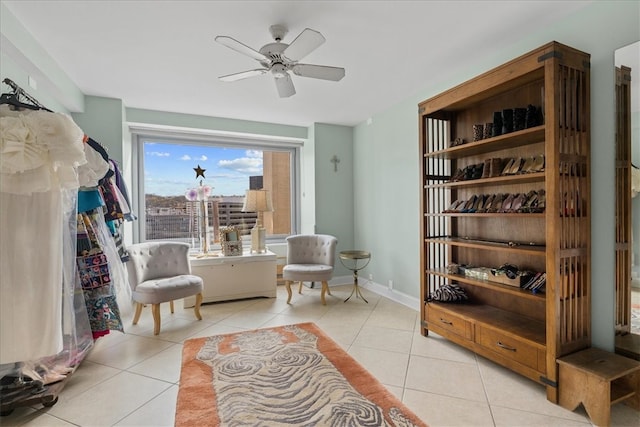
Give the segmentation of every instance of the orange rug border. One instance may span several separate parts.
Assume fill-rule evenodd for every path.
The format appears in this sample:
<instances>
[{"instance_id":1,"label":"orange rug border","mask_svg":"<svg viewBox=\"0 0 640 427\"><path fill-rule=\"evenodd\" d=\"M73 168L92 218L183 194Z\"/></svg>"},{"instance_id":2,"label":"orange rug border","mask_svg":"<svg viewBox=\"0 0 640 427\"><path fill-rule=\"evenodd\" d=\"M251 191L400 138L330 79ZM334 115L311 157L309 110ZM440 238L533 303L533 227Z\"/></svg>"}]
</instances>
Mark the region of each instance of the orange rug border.
<instances>
[{"instance_id":1,"label":"orange rug border","mask_svg":"<svg viewBox=\"0 0 640 427\"><path fill-rule=\"evenodd\" d=\"M175 427L200 426L217 426L221 424L217 411L215 391L211 385L213 380L203 381L202 378L212 378L213 374L210 367L196 358L198 352L208 337L185 340L183 347L180 380L176 408ZM312 322L301 323L223 334L217 336L231 336L261 330L281 329L288 326L296 326L309 332L318 337L317 345L318 349L336 368L351 385L362 395L382 408L388 423L392 422L387 418L390 408L397 408L401 410L404 416L417 426L427 426L409 408L396 397L366 369Z\"/></svg>"}]
</instances>

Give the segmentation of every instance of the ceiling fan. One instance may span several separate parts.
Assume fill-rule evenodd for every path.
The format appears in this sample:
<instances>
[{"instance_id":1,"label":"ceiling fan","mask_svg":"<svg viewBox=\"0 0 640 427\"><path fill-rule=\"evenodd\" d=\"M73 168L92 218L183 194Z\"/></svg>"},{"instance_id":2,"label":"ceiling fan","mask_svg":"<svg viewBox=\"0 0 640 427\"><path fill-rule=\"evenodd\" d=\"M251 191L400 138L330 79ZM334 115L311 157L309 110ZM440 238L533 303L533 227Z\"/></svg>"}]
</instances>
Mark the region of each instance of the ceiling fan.
<instances>
[{"instance_id":1,"label":"ceiling fan","mask_svg":"<svg viewBox=\"0 0 640 427\"><path fill-rule=\"evenodd\" d=\"M298 76L335 81L341 80L345 74L344 68L320 65L304 64L298 62L326 41L322 34L317 31L307 28L302 31L289 45L281 41L289 30L284 25L271 25L270 32L276 42L266 44L258 51L228 36L216 36L215 41L231 49L255 59L261 64L262 68L231 74L219 77L221 81L230 82L264 74L270 71L274 77L277 89L280 97L290 97L296 93L289 71Z\"/></svg>"}]
</instances>

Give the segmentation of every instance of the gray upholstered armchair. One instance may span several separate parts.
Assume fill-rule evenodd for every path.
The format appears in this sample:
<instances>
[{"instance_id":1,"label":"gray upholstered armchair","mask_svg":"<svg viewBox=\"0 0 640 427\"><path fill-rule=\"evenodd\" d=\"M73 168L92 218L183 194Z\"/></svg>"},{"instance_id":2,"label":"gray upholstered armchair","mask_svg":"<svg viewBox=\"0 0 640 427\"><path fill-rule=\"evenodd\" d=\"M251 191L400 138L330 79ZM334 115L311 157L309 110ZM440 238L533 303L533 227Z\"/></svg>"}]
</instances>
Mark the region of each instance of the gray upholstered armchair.
<instances>
[{"instance_id":1,"label":"gray upholstered armchair","mask_svg":"<svg viewBox=\"0 0 640 427\"><path fill-rule=\"evenodd\" d=\"M188 253L189 247L188 243L164 241L138 243L126 247L130 256L127 266L133 299L136 303L136 309L132 323L137 325L143 306L151 303L154 322L154 335L158 335L160 331L160 302L170 302L171 313L174 312L173 300L196 295L195 315L198 320L202 319L199 309L202 301L203 279L197 276L191 275Z\"/></svg>"},{"instance_id":2,"label":"gray upholstered armchair","mask_svg":"<svg viewBox=\"0 0 640 427\"><path fill-rule=\"evenodd\" d=\"M299 294L302 290L302 282L322 282L321 298L322 304L326 306L325 293L331 295L328 285L328 281L333 277L337 240L334 236L328 235L295 235L287 237L287 263L283 269L283 276L288 294L287 303L290 303L292 295L291 286L291 282L295 281L299 282Z\"/></svg>"}]
</instances>

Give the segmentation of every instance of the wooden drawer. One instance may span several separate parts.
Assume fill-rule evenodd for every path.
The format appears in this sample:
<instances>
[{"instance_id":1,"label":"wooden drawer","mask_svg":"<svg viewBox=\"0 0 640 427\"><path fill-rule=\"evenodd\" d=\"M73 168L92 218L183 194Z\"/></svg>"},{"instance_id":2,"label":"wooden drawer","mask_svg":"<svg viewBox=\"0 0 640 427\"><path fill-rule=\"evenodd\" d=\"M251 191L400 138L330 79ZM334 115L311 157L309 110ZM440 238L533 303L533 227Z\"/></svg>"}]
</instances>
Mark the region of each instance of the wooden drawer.
<instances>
[{"instance_id":1,"label":"wooden drawer","mask_svg":"<svg viewBox=\"0 0 640 427\"><path fill-rule=\"evenodd\" d=\"M513 336L507 335L495 330L484 327L478 324L476 327L476 342L482 346L494 352L518 362L534 369L540 370L539 362L540 358L538 356L539 349L530 343ZM544 363L544 356L541 361Z\"/></svg>"},{"instance_id":2,"label":"wooden drawer","mask_svg":"<svg viewBox=\"0 0 640 427\"><path fill-rule=\"evenodd\" d=\"M473 324L470 322L455 314L442 309L437 304L429 304L427 308L427 320L429 325L441 328L456 334L469 340L473 340Z\"/></svg>"}]
</instances>

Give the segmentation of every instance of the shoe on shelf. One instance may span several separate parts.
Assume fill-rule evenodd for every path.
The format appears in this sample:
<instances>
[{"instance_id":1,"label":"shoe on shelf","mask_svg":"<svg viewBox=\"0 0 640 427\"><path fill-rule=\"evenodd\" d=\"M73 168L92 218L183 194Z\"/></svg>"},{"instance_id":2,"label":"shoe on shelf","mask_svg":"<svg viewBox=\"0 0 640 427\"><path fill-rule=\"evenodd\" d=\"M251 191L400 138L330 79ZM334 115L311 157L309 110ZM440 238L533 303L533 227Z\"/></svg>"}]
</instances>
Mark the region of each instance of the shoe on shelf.
<instances>
[{"instance_id":1,"label":"shoe on shelf","mask_svg":"<svg viewBox=\"0 0 640 427\"><path fill-rule=\"evenodd\" d=\"M531 211L532 206L537 202L538 193L533 190L531 191L525 195L526 200L524 201L518 210L518 212L523 213L530 213Z\"/></svg>"},{"instance_id":2,"label":"shoe on shelf","mask_svg":"<svg viewBox=\"0 0 640 427\"><path fill-rule=\"evenodd\" d=\"M535 157L531 172L540 172L544 171L545 165L545 156L542 154Z\"/></svg>"},{"instance_id":3,"label":"shoe on shelf","mask_svg":"<svg viewBox=\"0 0 640 427\"><path fill-rule=\"evenodd\" d=\"M516 159L512 158L509 158L506 163L500 174L501 175L508 175L513 167L514 163Z\"/></svg>"},{"instance_id":4,"label":"shoe on shelf","mask_svg":"<svg viewBox=\"0 0 640 427\"><path fill-rule=\"evenodd\" d=\"M519 172L520 174L531 173L533 167L535 163L535 157L532 156L527 158L521 168Z\"/></svg>"},{"instance_id":5,"label":"shoe on shelf","mask_svg":"<svg viewBox=\"0 0 640 427\"><path fill-rule=\"evenodd\" d=\"M489 177L495 177L499 176L502 172L503 168L503 160L500 158L492 158L490 166Z\"/></svg>"},{"instance_id":6,"label":"shoe on shelf","mask_svg":"<svg viewBox=\"0 0 640 427\"><path fill-rule=\"evenodd\" d=\"M508 174L509 175L513 175L517 174L520 170L522 166L523 162L523 159L518 157L518 158L515 159L511 169L510 170Z\"/></svg>"},{"instance_id":7,"label":"shoe on shelf","mask_svg":"<svg viewBox=\"0 0 640 427\"><path fill-rule=\"evenodd\" d=\"M476 195L474 195L470 198L469 198L460 212L463 213L470 213L470 211L476 203L476 202L478 198Z\"/></svg>"},{"instance_id":8,"label":"shoe on shelf","mask_svg":"<svg viewBox=\"0 0 640 427\"><path fill-rule=\"evenodd\" d=\"M495 194L491 195L486 195L482 204L482 206L479 205L477 210L475 211L478 213L483 213L487 212L493 202L495 195Z\"/></svg>"},{"instance_id":9,"label":"shoe on shelf","mask_svg":"<svg viewBox=\"0 0 640 427\"><path fill-rule=\"evenodd\" d=\"M492 201L491 206L487 208L486 212L491 213L495 213L499 212L502 207L503 202L507 194L496 194Z\"/></svg>"},{"instance_id":10,"label":"shoe on shelf","mask_svg":"<svg viewBox=\"0 0 640 427\"><path fill-rule=\"evenodd\" d=\"M511 206L517 194L508 194L506 198L504 200L502 204L501 209L497 212L504 213L508 213L511 208Z\"/></svg>"},{"instance_id":11,"label":"shoe on shelf","mask_svg":"<svg viewBox=\"0 0 640 427\"><path fill-rule=\"evenodd\" d=\"M493 159L486 159L484 162L484 164L481 178L489 178L490 176L491 170L491 166Z\"/></svg>"},{"instance_id":12,"label":"shoe on shelf","mask_svg":"<svg viewBox=\"0 0 640 427\"><path fill-rule=\"evenodd\" d=\"M513 201L508 212L513 213L519 212L519 211L522 206L527 200L527 195L523 193L521 193L517 195L517 196Z\"/></svg>"}]
</instances>

